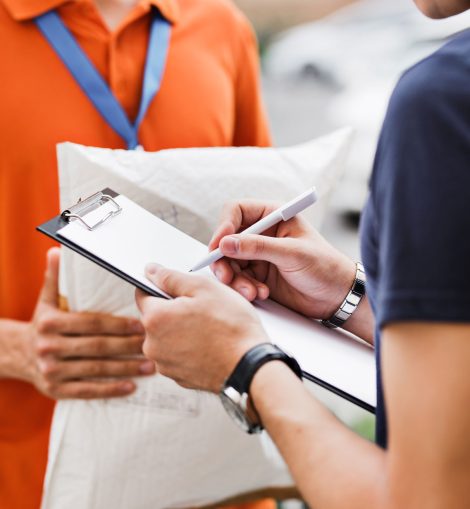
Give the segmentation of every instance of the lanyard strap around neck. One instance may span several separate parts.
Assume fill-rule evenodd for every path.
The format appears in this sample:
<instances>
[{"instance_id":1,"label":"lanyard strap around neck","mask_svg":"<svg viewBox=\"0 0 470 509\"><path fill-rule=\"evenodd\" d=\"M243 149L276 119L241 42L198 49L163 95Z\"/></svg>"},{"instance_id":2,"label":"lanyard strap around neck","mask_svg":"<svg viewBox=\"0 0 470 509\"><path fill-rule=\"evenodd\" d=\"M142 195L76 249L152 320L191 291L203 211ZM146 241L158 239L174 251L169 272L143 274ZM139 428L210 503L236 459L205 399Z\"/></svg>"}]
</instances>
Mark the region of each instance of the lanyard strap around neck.
<instances>
[{"instance_id":1,"label":"lanyard strap around neck","mask_svg":"<svg viewBox=\"0 0 470 509\"><path fill-rule=\"evenodd\" d=\"M88 57L80 47L71 33L55 11L50 11L34 19L37 26L71 73L79 85L105 120L126 142L129 149L135 149L138 145L138 130L150 104L160 88L167 56L171 31L171 24L156 11L152 20L147 53L140 106L136 120L133 125L129 120L126 113L107 84Z\"/></svg>"}]
</instances>

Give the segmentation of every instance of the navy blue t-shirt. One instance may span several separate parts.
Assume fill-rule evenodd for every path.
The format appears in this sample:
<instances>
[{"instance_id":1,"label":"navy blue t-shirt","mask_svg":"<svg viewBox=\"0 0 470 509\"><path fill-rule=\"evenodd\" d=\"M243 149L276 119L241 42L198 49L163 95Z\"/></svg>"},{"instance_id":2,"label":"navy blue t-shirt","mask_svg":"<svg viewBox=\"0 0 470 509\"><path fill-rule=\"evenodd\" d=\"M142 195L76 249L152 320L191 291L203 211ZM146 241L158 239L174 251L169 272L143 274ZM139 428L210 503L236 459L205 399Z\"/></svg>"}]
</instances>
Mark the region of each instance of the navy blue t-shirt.
<instances>
[{"instance_id":1,"label":"navy blue t-shirt","mask_svg":"<svg viewBox=\"0 0 470 509\"><path fill-rule=\"evenodd\" d=\"M406 72L401 79L392 95L380 138L370 184L370 195L363 214L361 228L362 255L367 277L367 291L377 323L376 341L378 386L376 440L383 447L387 446L386 416L380 367L380 331L386 323L405 321L427 321L470 322L470 30L466 30L435 53Z\"/></svg>"}]
</instances>

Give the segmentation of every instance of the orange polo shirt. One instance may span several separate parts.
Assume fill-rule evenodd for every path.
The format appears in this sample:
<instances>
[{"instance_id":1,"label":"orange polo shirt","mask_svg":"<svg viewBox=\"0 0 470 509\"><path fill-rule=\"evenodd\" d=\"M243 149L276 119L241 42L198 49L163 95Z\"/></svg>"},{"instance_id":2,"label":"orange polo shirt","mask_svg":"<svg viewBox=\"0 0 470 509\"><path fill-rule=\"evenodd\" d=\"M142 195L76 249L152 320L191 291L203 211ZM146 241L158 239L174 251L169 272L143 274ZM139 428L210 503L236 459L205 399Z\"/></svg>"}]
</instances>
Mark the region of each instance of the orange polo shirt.
<instances>
[{"instance_id":1,"label":"orange polo shirt","mask_svg":"<svg viewBox=\"0 0 470 509\"><path fill-rule=\"evenodd\" d=\"M177 147L251 145L267 146L270 140L259 91L256 43L251 28L238 10L226 0L142 0L114 32L110 33L90 0L0 0L0 213L0 318L30 320L42 282L46 251L52 244L47 238L35 232L35 227L59 212L58 187L55 148L58 142L68 141L100 147L125 148L125 143L104 121L38 30L32 19L54 7L111 88L131 119L135 118L139 106L150 21L150 7L155 4L173 25L167 63L160 91L151 104L141 125L139 138L145 149L151 151ZM0 509L37 509L40 500L53 402L39 394L33 387L19 381L3 379L0 383Z\"/></svg>"}]
</instances>

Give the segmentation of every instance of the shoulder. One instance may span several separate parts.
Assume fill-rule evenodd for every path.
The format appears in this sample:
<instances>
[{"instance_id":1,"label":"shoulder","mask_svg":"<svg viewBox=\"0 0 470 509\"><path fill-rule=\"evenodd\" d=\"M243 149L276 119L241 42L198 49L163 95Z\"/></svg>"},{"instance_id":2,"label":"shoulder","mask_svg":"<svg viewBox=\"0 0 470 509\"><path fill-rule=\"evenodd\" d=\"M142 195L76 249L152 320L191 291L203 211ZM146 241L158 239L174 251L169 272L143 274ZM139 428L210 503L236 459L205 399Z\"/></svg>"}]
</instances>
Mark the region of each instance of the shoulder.
<instances>
[{"instance_id":1,"label":"shoulder","mask_svg":"<svg viewBox=\"0 0 470 509\"><path fill-rule=\"evenodd\" d=\"M411 159L424 153L431 157L438 151L442 155L456 148L467 156L470 146L470 30L466 30L438 51L406 71L399 81L391 97L381 133L378 155L383 153L393 155L399 151L406 154Z\"/></svg>"},{"instance_id":2,"label":"shoulder","mask_svg":"<svg viewBox=\"0 0 470 509\"><path fill-rule=\"evenodd\" d=\"M372 238L376 246L378 283L377 305L379 325L405 320L428 321L457 321L468 320L469 314L465 297L468 293L470 244L462 233L469 231L468 192L470 181L470 33L465 33L455 39L441 49L406 72L400 80L391 98L378 146L371 183L371 197L376 221Z\"/></svg>"},{"instance_id":3,"label":"shoulder","mask_svg":"<svg viewBox=\"0 0 470 509\"><path fill-rule=\"evenodd\" d=\"M411 124L416 127L416 123L425 128L430 118L446 117L446 121L451 121L449 114L453 111L459 113L459 118L466 115L470 121L470 29L456 37L440 49L405 72L399 81L391 97L387 114L385 124L398 120L408 119L405 123L405 127Z\"/></svg>"},{"instance_id":4,"label":"shoulder","mask_svg":"<svg viewBox=\"0 0 470 509\"><path fill-rule=\"evenodd\" d=\"M457 37L438 51L404 73L392 94L380 137L371 182L372 188L388 193L388 186L392 180L401 185L405 185L416 179L420 180L432 177L442 181L451 174L468 183L470 175L467 169L470 158L470 30Z\"/></svg>"}]
</instances>

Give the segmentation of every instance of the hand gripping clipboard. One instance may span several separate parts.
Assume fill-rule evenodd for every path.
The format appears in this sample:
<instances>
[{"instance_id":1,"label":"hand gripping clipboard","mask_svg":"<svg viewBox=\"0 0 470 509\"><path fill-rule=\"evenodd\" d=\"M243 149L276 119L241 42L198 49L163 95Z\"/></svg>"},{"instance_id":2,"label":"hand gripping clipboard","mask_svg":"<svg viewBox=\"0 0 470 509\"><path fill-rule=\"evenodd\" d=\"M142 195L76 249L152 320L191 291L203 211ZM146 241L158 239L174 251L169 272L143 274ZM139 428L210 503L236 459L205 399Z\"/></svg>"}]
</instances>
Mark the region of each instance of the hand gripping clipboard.
<instances>
[{"instance_id":1,"label":"hand gripping clipboard","mask_svg":"<svg viewBox=\"0 0 470 509\"><path fill-rule=\"evenodd\" d=\"M197 261L207 254L207 246L188 236L155 216L132 201L110 189L104 189L70 207L58 216L39 226L38 230L138 288L156 297L170 298L146 279L144 272L145 265L150 262L156 262L174 269L187 272ZM371 348L342 331L331 330L270 300L255 305L263 325L272 341L290 352L297 358L303 370L305 378L374 414L376 401L374 352ZM206 274L211 275L210 269L204 269Z\"/></svg>"}]
</instances>

